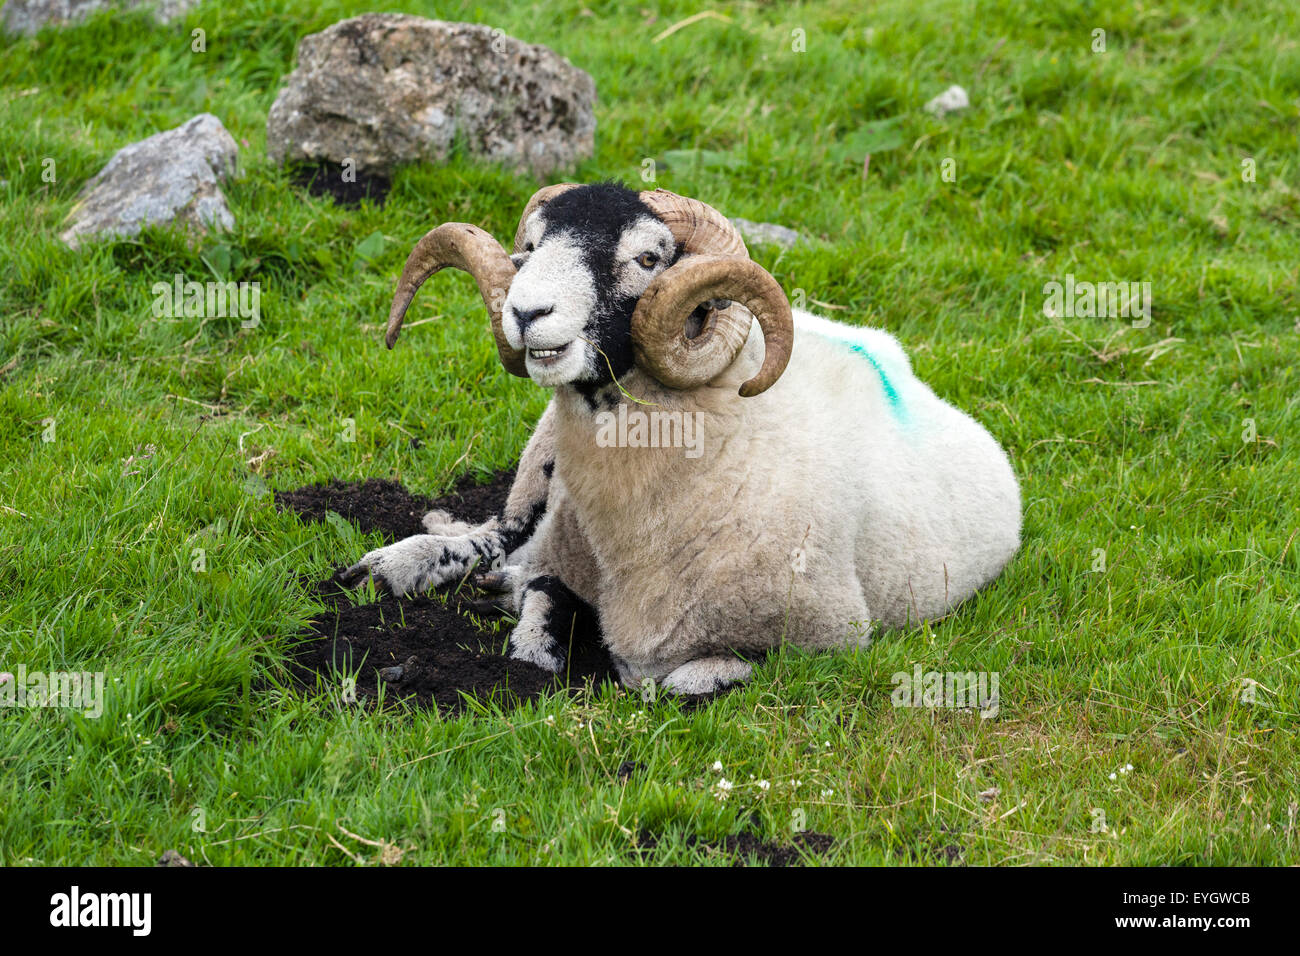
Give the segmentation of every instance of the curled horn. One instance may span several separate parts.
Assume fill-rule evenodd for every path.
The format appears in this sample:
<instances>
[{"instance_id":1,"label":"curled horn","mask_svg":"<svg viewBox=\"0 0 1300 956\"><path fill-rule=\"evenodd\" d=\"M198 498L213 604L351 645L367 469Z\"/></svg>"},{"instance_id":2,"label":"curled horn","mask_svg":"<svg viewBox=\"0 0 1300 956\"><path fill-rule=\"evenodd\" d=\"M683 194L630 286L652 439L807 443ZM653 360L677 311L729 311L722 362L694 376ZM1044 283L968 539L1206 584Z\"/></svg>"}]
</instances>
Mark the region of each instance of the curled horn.
<instances>
[{"instance_id":1,"label":"curled horn","mask_svg":"<svg viewBox=\"0 0 1300 956\"><path fill-rule=\"evenodd\" d=\"M638 361L660 381L672 388L691 388L711 381L731 365L747 340L751 323L749 318L731 309L711 312L700 334L691 339L686 336L685 319L701 301L723 298L740 304L756 318L764 337L764 360L759 372L738 389L742 397L754 397L769 388L782 375L792 352L793 328L791 308L778 282L765 270L751 259L734 256L698 255L683 259L655 279L643 294L634 311L631 328Z\"/></svg>"},{"instance_id":2,"label":"curled horn","mask_svg":"<svg viewBox=\"0 0 1300 956\"><path fill-rule=\"evenodd\" d=\"M525 226L529 218L535 211L561 194L580 185L572 183L564 183L544 187L534 193L525 207L518 224L514 240L513 252L517 254L523 251Z\"/></svg>"},{"instance_id":3,"label":"curled horn","mask_svg":"<svg viewBox=\"0 0 1300 956\"><path fill-rule=\"evenodd\" d=\"M492 330L502 364L513 375L527 377L524 352L510 347L503 332L501 311L516 268L505 251L493 237L474 225L463 223L445 223L426 233L410 253L397 284L390 313L385 342L391 350L399 334L405 315L416 292L429 277L447 266L468 272L474 278L490 315Z\"/></svg>"},{"instance_id":4,"label":"curled horn","mask_svg":"<svg viewBox=\"0 0 1300 956\"><path fill-rule=\"evenodd\" d=\"M728 219L709 205L662 190L642 192L640 197L654 215L666 224L682 248L682 257L649 285L638 303L630 325L638 362L669 388L691 388L713 380L733 363L745 344L752 326L749 319L731 308L710 311L703 329L695 337L687 337L686 319L700 303L710 300L729 300L745 307L758 322L764 337L764 360L759 372L738 389L742 397L756 396L776 383L789 361L794 340L791 307L778 282L750 258L741 236Z\"/></svg>"},{"instance_id":5,"label":"curled horn","mask_svg":"<svg viewBox=\"0 0 1300 956\"><path fill-rule=\"evenodd\" d=\"M705 254L742 256L748 258L748 251L739 233L727 218L715 209L700 201L681 196L662 189L640 192L640 198L653 214L668 226L676 241L684 247L684 255Z\"/></svg>"}]
</instances>

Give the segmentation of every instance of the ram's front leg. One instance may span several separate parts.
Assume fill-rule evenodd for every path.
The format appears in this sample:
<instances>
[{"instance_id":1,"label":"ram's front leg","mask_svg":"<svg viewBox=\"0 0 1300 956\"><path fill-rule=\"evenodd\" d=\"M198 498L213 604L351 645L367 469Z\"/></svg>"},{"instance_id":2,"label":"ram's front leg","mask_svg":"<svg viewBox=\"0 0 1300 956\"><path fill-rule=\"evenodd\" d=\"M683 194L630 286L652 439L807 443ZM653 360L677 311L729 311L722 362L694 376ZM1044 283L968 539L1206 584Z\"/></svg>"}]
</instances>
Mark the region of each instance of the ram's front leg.
<instances>
[{"instance_id":1,"label":"ram's front leg","mask_svg":"<svg viewBox=\"0 0 1300 956\"><path fill-rule=\"evenodd\" d=\"M498 536L489 531L454 537L431 535L416 535L391 545L368 552L358 562L341 573L339 579L346 586L355 586L370 578L383 588L396 595L419 593L463 578L477 567L493 567L499 565L504 556Z\"/></svg>"},{"instance_id":2,"label":"ram's front leg","mask_svg":"<svg viewBox=\"0 0 1300 956\"><path fill-rule=\"evenodd\" d=\"M663 678L662 687L671 693L687 695L700 695L720 692L749 679L753 669L752 664L733 655L701 657L680 665Z\"/></svg>"},{"instance_id":3,"label":"ram's front leg","mask_svg":"<svg viewBox=\"0 0 1300 956\"><path fill-rule=\"evenodd\" d=\"M658 660L625 659L612 651L620 679L624 686L633 690L644 689L649 681L666 692L679 695L695 696L718 693L748 680L753 670L753 664L731 653L704 654L679 664L666 664Z\"/></svg>"},{"instance_id":4,"label":"ram's front leg","mask_svg":"<svg viewBox=\"0 0 1300 956\"><path fill-rule=\"evenodd\" d=\"M502 515L475 527L456 520L440 511L425 516L425 528L436 533L414 536L368 553L339 576L345 586L355 586L370 578L396 595L412 594L459 581L472 571L499 567L508 556L529 542L546 511L554 460L553 413L549 405L524 451Z\"/></svg>"},{"instance_id":5,"label":"ram's front leg","mask_svg":"<svg viewBox=\"0 0 1300 956\"><path fill-rule=\"evenodd\" d=\"M522 585L519 619L509 638L508 653L511 658L529 662L548 671L559 672L564 669L575 636L596 626L596 613L590 605L579 597L556 576L532 577Z\"/></svg>"},{"instance_id":6,"label":"ram's front leg","mask_svg":"<svg viewBox=\"0 0 1300 956\"><path fill-rule=\"evenodd\" d=\"M599 573L594 555L562 483L557 477L551 487L551 508L533 538L524 560L476 577L476 584L504 593L498 602L518 617L507 647L510 656L556 672L563 669L576 634L598 633Z\"/></svg>"}]
</instances>

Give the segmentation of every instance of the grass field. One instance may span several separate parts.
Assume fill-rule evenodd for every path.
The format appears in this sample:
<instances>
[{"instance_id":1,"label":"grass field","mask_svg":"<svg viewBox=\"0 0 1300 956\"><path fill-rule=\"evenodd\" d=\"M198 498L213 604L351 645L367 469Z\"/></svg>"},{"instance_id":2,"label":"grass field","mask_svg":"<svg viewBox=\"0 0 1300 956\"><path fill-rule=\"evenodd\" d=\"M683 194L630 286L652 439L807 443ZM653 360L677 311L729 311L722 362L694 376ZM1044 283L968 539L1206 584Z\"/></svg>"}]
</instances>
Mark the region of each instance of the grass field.
<instances>
[{"instance_id":1,"label":"grass field","mask_svg":"<svg viewBox=\"0 0 1300 956\"><path fill-rule=\"evenodd\" d=\"M0 708L0 864L149 864L169 847L202 864L729 863L687 838L714 840L748 827L784 843L799 823L837 838L823 864L1283 864L1300 862L1300 663L1297 427L1300 423L1300 7L1288 2L919 2L732 3L654 43L698 4L404 2L384 8L489 24L551 47L594 75L599 93L596 155L568 178L640 184L644 159L657 159L657 185L818 238L788 251L755 250L789 293L802 288L822 314L895 332L924 381L984 423L1009 451L1023 484L1024 548L994 585L943 622L880 634L868 650L828 657L782 650L743 688L698 711L613 690L443 719L429 712L377 714L342 704L337 688L283 690L283 648L319 607L304 587L380 541L276 511L264 489L380 475L429 495L513 464L549 394L502 371L471 280L440 276L418 300L401 345L387 353L381 333L394 280L413 241L436 222L466 219L507 239L536 181L466 160L400 171L386 206L345 209L306 195L265 159L265 119L299 37L371 8L368 3L209 2L168 28L141 14L99 16L78 27L2 42L0 92L0 669L104 671L108 691L98 720L60 709ZM225 188L238 227L194 246L166 231L71 252L56 237L79 189L120 146L211 110L241 143L241 178ZM153 318L151 286L179 274L261 282L261 324ZM999 715L890 706L891 674L923 670L999 673ZM1045 315L1044 283L1065 279L1151 283L1151 322ZM937 120L921 106L954 82L970 90L971 109ZM641 830L664 835L651 855L631 849ZM206 30L207 53L189 51L193 28ZM644 767L624 783L616 772L628 760Z\"/></svg>"}]
</instances>

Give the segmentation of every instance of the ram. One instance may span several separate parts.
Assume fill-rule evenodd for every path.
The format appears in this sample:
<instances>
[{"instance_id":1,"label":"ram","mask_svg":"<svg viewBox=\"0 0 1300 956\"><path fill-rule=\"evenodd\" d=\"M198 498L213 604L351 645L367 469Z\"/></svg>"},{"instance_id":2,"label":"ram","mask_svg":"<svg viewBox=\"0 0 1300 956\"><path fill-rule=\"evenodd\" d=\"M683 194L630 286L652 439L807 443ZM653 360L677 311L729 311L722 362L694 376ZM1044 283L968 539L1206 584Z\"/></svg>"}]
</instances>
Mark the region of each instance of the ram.
<instances>
[{"instance_id":1,"label":"ram","mask_svg":"<svg viewBox=\"0 0 1300 956\"><path fill-rule=\"evenodd\" d=\"M749 257L742 239L726 218L703 203L661 190L639 192L606 183L545 187L530 199L516 231L513 256L472 224L446 223L425 234L410 254L396 289L386 338L391 349L417 288L444 266L464 269L477 280L504 368L555 392L528 443L502 514L473 527L440 512L425 516L425 533L370 552L343 574L350 585L371 577L394 593L413 593L476 573L481 584L504 592L517 618L509 653L552 670L561 670L575 613L593 610L623 682L637 686L649 677L671 691L701 694L749 677L752 656L783 643L818 649L866 644L875 624L901 625L941 616L997 576L1019 547L1021 514L1018 484L1006 455L986 430L918 380L896 339L879 330L841 325L792 308L777 281Z\"/></svg>"}]
</instances>

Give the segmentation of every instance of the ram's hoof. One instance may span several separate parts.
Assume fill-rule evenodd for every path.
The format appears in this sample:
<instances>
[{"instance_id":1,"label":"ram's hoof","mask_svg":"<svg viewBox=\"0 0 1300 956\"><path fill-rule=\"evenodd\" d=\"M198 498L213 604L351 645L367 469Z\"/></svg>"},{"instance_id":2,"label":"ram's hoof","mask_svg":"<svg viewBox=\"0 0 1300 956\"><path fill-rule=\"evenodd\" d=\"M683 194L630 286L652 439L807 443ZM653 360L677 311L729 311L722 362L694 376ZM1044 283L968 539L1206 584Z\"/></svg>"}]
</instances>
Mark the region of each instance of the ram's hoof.
<instances>
[{"instance_id":1,"label":"ram's hoof","mask_svg":"<svg viewBox=\"0 0 1300 956\"><path fill-rule=\"evenodd\" d=\"M512 586L511 575L501 570L494 570L474 574L470 580L474 585L483 589L496 592L504 592L510 590Z\"/></svg>"},{"instance_id":2,"label":"ram's hoof","mask_svg":"<svg viewBox=\"0 0 1300 956\"><path fill-rule=\"evenodd\" d=\"M670 693L685 695L696 695L717 693L748 679L752 671L752 664L735 657L708 657L690 661L676 668L663 679L661 686Z\"/></svg>"},{"instance_id":3,"label":"ram's hoof","mask_svg":"<svg viewBox=\"0 0 1300 956\"><path fill-rule=\"evenodd\" d=\"M365 564L356 564L338 572L335 579L345 587L351 588L361 586L370 575L370 569Z\"/></svg>"},{"instance_id":4,"label":"ram's hoof","mask_svg":"<svg viewBox=\"0 0 1300 956\"><path fill-rule=\"evenodd\" d=\"M469 607L472 612L484 616L497 617L508 616L514 613L509 607L505 606L508 602L498 599L481 599L469 602Z\"/></svg>"}]
</instances>

